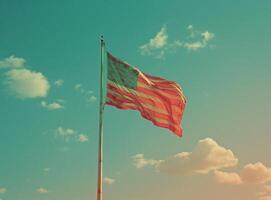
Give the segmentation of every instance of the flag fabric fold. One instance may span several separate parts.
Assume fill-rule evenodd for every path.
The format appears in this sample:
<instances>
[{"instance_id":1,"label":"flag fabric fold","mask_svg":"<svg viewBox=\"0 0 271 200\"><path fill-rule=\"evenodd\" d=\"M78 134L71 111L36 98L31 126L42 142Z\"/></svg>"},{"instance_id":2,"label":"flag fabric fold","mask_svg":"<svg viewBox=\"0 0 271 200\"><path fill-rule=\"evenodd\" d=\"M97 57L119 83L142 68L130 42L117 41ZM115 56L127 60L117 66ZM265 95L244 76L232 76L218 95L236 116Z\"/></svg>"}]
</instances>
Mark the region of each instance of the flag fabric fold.
<instances>
[{"instance_id":1,"label":"flag fabric fold","mask_svg":"<svg viewBox=\"0 0 271 200\"><path fill-rule=\"evenodd\" d=\"M147 74L142 72L136 68L117 58L108 53L107 54L107 91L106 104L113 106L117 108L126 110L127 109L138 110L144 118L151 121L156 126L169 129L178 136L182 136L181 120L185 108L186 100L181 87L176 82L153 76Z\"/></svg>"}]
</instances>

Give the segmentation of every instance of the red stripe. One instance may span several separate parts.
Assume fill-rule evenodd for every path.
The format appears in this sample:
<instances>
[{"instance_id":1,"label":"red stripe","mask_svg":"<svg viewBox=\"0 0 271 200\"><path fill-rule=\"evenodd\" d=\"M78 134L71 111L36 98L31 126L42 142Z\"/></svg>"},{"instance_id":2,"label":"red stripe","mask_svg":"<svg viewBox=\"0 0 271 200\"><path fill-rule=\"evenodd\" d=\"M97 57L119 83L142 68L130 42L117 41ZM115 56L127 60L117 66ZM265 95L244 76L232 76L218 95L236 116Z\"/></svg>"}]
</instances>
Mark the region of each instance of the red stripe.
<instances>
[{"instance_id":1,"label":"red stripe","mask_svg":"<svg viewBox=\"0 0 271 200\"><path fill-rule=\"evenodd\" d=\"M161 97L164 99L166 99L172 103L178 104L179 103L181 99L179 98L181 97L179 94L175 93L169 93L168 91L150 88L143 87L139 86L137 86L137 91L145 93L149 95Z\"/></svg>"},{"instance_id":2,"label":"red stripe","mask_svg":"<svg viewBox=\"0 0 271 200\"><path fill-rule=\"evenodd\" d=\"M167 128L171 130L173 132L178 136L181 137L182 135L182 129L179 125L178 127L162 123L150 120L154 123L152 124L154 124L158 126L163 128Z\"/></svg>"},{"instance_id":3,"label":"red stripe","mask_svg":"<svg viewBox=\"0 0 271 200\"><path fill-rule=\"evenodd\" d=\"M140 112L142 117L148 120L152 121L153 124L160 127L165 128L167 128L174 132L176 135L181 136L182 136L182 130L179 125L180 124L173 125L160 122L153 118L152 118L144 112ZM139 110L136 108L138 108L135 104L133 105L128 105L125 103L121 104L117 103L107 102L107 104L118 108L121 109L128 109Z\"/></svg>"},{"instance_id":4,"label":"red stripe","mask_svg":"<svg viewBox=\"0 0 271 200\"><path fill-rule=\"evenodd\" d=\"M138 80L139 83L143 84L146 89L155 90L162 90L164 92L169 93L167 94L175 96L179 96L183 95L179 92L180 91L173 86L170 88L168 87L170 84L167 85L167 87L163 87L163 85L160 85L156 83L151 82L151 80L148 80L153 84L149 84L141 75L139 75ZM142 87L143 86L138 86L138 88Z\"/></svg>"},{"instance_id":5,"label":"red stripe","mask_svg":"<svg viewBox=\"0 0 271 200\"><path fill-rule=\"evenodd\" d=\"M142 103L147 104L155 106L160 109L168 110L172 110L173 115L174 114L178 114L182 111L176 112L176 109L170 109L168 108L169 106L166 106L167 104L161 102L165 102L165 99L161 99L161 96L159 96L155 94L151 96L148 98L142 97L132 93L133 92L128 92L119 88L115 87L114 85L108 84L108 88L109 92L111 90L115 92L129 97L133 99L140 104L140 102L144 102ZM175 108L178 107L182 108L180 105L180 101L176 102L172 102L170 103L175 105ZM156 100L159 99L160 99L160 103L159 101ZM107 96L109 94L108 92ZM170 106L171 108L172 106L172 105ZM123 98L125 98L124 96ZM127 97L126 99L128 99ZM155 99L156 98L158 99Z\"/></svg>"},{"instance_id":6,"label":"red stripe","mask_svg":"<svg viewBox=\"0 0 271 200\"><path fill-rule=\"evenodd\" d=\"M141 89L145 89L143 90L148 91L152 93L153 95L153 93L160 95L164 93L167 94L168 98L175 99L177 99L178 100L181 95L181 94L175 87L173 91L173 89L169 89L164 87L158 86L154 84L155 85L150 85L147 83L139 79L138 82L137 90ZM165 94L164 96L166 96Z\"/></svg>"},{"instance_id":7,"label":"red stripe","mask_svg":"<svg viewBox=\"0 0 271 200\"><path fill-rule=\"evenodd\" d=\"M173 98L170 97L161 93L161 91L157 90L152 90L141 87L139 87L138 86L137 91L150 95L155 96L160 99L164 102L167 102L171 104L171 105L175 105L181 107L182 107L183 102L181 98L176 98L178 96L175 96L175 98Z\"/></svg>"},{"instance_id":8,"label":"red stripe","mask_svg":"<svg viewBox=\"0 0 271 200\"><path fill-rule=\"evenodd\" d=\"M114 95L108 94L109 101L110 99L116 103L114 105L119 108L131 109L138 110L141 112L147 113L149 114L145 114L150 116L150 118L154 118L156 117L165 120L173 122L171 123L175 123L179 124L181 119L182 118L178 117L180 115L175 115L165 114L157 112L156 111L149 108L147 108L143 105L141 104L139 105L135 102L131 101L127 101L118 97ZM134 105L129 105L132 104Z\"/></svg>"},{"instance_id":9,"label":"red stripe","mask_svg":"<svg viewBox=\"0 0 271 200\"><path fill-rule=\"evenodd\" d=\"M179 105L181 101L181 98L177 98L179 97L175 94L174 95L166 93L166 95L163 94L164 91L162 91L158 89L151 89L139 86L138 85L135 91L143 93L150 96L150 97L154 96L153 97L161 99L163 101L169 101L174 105ZM120 92L125 92L125 90L123 90L118 87L117 87L109 82L107 85L107 86L110 90L113 86L116 89L120 90ZM127 88L127 90L131 90L129 89ZM123 87L125 87L124 85Z\"/></svg>"},{"instance_id":10,"label":"red stripe","mask_svg":"<svg viewBox=\"0 0 271 200\"><path fill-rule=\"evenodd\" d=\"M171 81L158 77L150 75L146 73L141 73L144 74L147 78L151 79L156 80L170 82L174 82L172 81Z\"/></svg>"},{"instance_id":11,"label":"red stripe","mask_svg":"<svg viewBox=\"0 0 271 200\"><path fill-rule=\"evenodd\" d=\"M135 106L131 105L120 104L116 104L111 102L107 102L107 104L118 108L121 109L123 109L128 110L126 109L138 110L136 106L134 105Z\"/></svg>"}]
</instances>

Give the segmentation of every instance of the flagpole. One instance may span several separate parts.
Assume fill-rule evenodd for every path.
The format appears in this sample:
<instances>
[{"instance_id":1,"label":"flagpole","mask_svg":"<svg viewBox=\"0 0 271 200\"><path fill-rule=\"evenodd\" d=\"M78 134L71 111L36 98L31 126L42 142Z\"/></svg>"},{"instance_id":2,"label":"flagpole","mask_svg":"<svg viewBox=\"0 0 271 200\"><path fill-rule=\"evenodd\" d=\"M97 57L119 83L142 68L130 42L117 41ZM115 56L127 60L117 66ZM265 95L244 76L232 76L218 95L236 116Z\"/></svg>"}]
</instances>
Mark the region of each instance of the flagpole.
<instances>
[{"instance_id":1,"label":"flagpole","mask_svg":"<svg viewBox=\"0 0 271 200\"><path fill-rule=\"evenodd\" d=\"M99 118L99 133L98 160L98 175L97 196L97 200L102 200L103 198L102 194L103 188L102 189L103 183L102 185L103 177L103 118L104 102L103 98L104 99L103 95L104 87L103 71L104 65L103 67L104 62L104 58L105 44L103 37L102 35L100 41L101 49L101 53L100 68L100 99Z\"/></svg>"}]
</instances>

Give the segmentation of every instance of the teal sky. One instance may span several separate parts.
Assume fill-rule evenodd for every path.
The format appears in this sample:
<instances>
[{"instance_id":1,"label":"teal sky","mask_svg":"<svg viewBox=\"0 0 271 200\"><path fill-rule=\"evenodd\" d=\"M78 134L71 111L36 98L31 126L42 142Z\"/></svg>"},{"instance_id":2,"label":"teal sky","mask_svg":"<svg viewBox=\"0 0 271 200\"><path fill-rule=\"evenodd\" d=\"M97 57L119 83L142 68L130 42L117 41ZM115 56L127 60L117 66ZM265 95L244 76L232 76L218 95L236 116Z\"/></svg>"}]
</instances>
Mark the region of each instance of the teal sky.
<instances>
[{"instance_id":1,"label":"teal sky","mask_svg":"<svg viewBox=\"0 0 271 200\"><path fill-rule=\"evenodd\" d=\"M109 0L93 1L82 0L74 1L36 1L0 0L0 156L0 200L7 200L94 200L96 196L98 136L100 48L99 37L104 34L107 51L137 67L144 72L178 82L182 87L187 98L187 104L182 123L185 135L180 139L167 130L153 126L151 122L143 119L137 111L124 111L107 106L104 115L104 174L107 178L104 182L104 199L117 200L177 200L184 199L195 200L200 198L204 200L271 200L271 182L271 130L270 126L271 112L271 63L270 59L271 45L271 27L269 22L271 18L271 2L266 0L216 1L211 0L201 1L190 0L132 1ZM171 156L183 152L190 152L191 163L185 163ZM177 168L177 173L162 168L163 163ZM223 172L230 172L235 174L225 174L218 176Z\"/></svg>"}]
</instances>

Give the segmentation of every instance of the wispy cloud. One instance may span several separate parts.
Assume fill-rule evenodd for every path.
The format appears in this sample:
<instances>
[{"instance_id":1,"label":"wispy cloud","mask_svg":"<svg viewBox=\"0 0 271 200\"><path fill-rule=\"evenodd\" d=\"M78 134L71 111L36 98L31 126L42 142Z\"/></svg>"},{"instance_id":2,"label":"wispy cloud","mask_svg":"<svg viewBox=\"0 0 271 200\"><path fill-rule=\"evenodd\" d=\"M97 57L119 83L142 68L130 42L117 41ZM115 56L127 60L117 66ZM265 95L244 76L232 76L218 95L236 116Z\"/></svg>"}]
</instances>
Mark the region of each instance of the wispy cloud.
<instances>
[{"instance_id":1,"label":"wispy cloud","mask_svg":"<svg viewBox=\"0 0 271 200\"><path fill-rule=\"evenodd\" d=\"M56 136L59 137L63 139L67 142L68 142L77 135L78 132L76 130L69 128L57 127L59 128L55 129L55 131L54 131Z\"/></svg>"},{"instance_id":2,"label":"wispy cloud","mask_svg":"<svg viewBox=\"0 0 271 200\"><path fill-rule=\"evenodd\" d=\"M55 86L60 87L64 84L64 80L60 79L58 81L57 79L54 83Z\"/></svg>"},{"instance_id":3,"label":"wispy cloud","mask_svg":"<svg viewBox=\"0 0 271 200\"><path fill-rule=\"evenodd\" d=\"M78 137L78 141L81 142L87 142L88 140L88 139L87 135L83 134L79 134Z\"/></svg>"},{"instance_id":4,"label":"wispy cloud","mask_svg":"<svg viewBox=\"0 0 271 200\"><path fill-rule=\"evenodd\" d=\"M57 138L58 137L62 139L66 142L74 141L82 143L85 142L89 141L88 140L88 136L85 134L79 132L79 131L69 128L58 127L58 128L54 130L54 132Z\"/></svg>"},{"instance_id":5,"label":"wispy cloud","mask_svg":"<svg viewBox=\"0 0 271 200\"><path fill-rule=\"evenodd\" d=\"M189 37L191 38L191 41L183 42L181 46L179 46L185 48L189 50L195 51L199 49L203 48L207 46L210 40L211 40L215 37L214 33L212 33L208 31L201 31L195 30L193 26L191 25L190 25L186 28L188 29L190 33Z\"/></svg>"},{"instance_id":6,"label":"wispy cloud","mask_svg":"<svg viewBox=\"0 0 271 200\"><path fill-rule=\"evenodd\" d=\"M50 191L47 189L42 187L40 188L39 188L35 191L41 194L46 194Z\"/></svg>"},{"instance_id":7,"label":"wispy cloud","mask_svg":"<svg viewBox=\"0 0 271 200\"><path fill-rule=\"evenodd\" d=\"M77 91L81 91L79 92L84 93L84 89L82 88L82 84L76 84L74 87L74 89Z\"/></svg>"},{"instance_id":8,"label":"wispy cloud","mask_svg":"<svg viewBox=\"0 0 271 200\"><path fill-rule=\"evenodd\" d=\"M227 149L217 144L214 140L210 138L205 138L207 139L200 140L192 152L182 152L168 158L164 160L145 159L141 153L133 157L134 163L137 168L142 168L146 166L150 166L154 167L157 171L168 174L175 175L182 175L193 174L198 173L205 174L211 171L223 168L235 166L238 162L238 160L230 149Z\"/></svg>"},{"instance_id":9,"label":"wispy cloud","mask_svg":"<svg viewBox=\"0 0 271 200\"><path fill-rule=\"evenodd\" d=\"M96 102L97 98L95 96L91 95L91 96L87 98L87 102L92 103Z\"/></svg>"},{"instance_id":10,"label":"wispy cloud","mask_svg":"<svg viewBox=\"0 0 271 200\"><path fill-rule=\"evenodd\" d=\"M16 57L15 55L11 55L11 56L6 58L2 60L0 60L0 68L19 68L24 67L25 62L26 62L24 58Z\"/></svg>"},{"instance_id":11,"label":"wispy cloud","mask_svg":"<svg viewBox=\"0 0 271 200\"><path fill-rule=\"evenodd\" d=\"M55 102L49 103L45 101L43 101L41 102L41 106L49 110L56 110L63 109L64 107L62 103L64 102L58 100Z\"/></svg>"},{"instance_id":12,"label":"wispy cloud","mask_svg":"<svg viewBox=\"0 0 271 200\"><path fill-rule=\"evenodd\" d=\"M47 172L51 171L51 168L47 168L49 167L43 169L43 171L47 173Z\"/></svg>"},{"instance_id":13,"label":"wispy cloud","mask_svg":"<svg viewBox=\"0 0 271 200\"><path fill-rule=\"evenodd\" d=\"M83 86L83 85L78 83L78 85L77 83L74 87L75 91L83 95L87 103L92 103L96 102L97 99L96 96L93 95L94 92L91 90L86 90Z\"/></svg>"},{"instance_id":14,"label":"wispy cloud","mask_svg":"<svg viewBox=\"0 0 271 200\"><path fill-rule=\"evenodd\" d=\"M137 154L133 156L133 160L135 167L139 169L142 168L147 167L145 166L150 166L157 167L162 161L163 163L163 160L159 160L147 159L144 158L144 154Z\"/></svg>"},{"instance_id":15,"label":"wispy cloud","mask_svg":"<svg viewBox=\"0 0 271 200\"><path fill-rule=\"evenodd\" d=\"M115 183L115 179L107 177L104 178L104 183L109 185L113 185L111 184Z\"/></svg>"},{"instance_id":16,"label":"wispy cloud","mask_svg":"<svg viewBox=\"0 0 271 200\"><path fill-rule=\"evenodd\" d=\"M141 46L140 47L140 53L143 55L154 55L157 57L162 57L163 55L163 48L167 45L167 41L168 37L167 31L165 26L163 26L159 32L152 38L149 41L149 42Z\"/></svg>"},{"instance_id":17,"label":"wispy cloud","mask_svg":"<svg viewBox=\"0 0 271 200\"><path fill-rule=\"evenodd\" d=\"M201 31L194 28L192 24L187 27L188 34L186 38L188 38L182 40L178 39L169 41L169 37L165 26L163 26L159 32L145 44L140 46L139 48L141 55L150 55L155 57L156 58L161 59L165 58L166 53L171 52L175 52L177 48L181 48L186 49L190 51L195 51L206 47L209 46L209 42L215 37L215 34L209 31Z\"/></svg>"}]
</instances>

